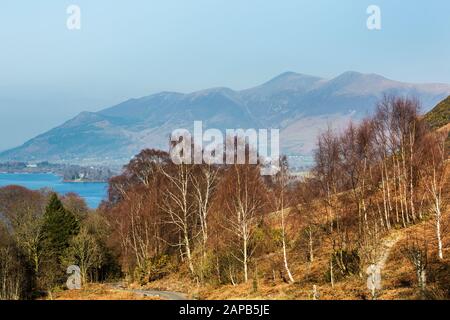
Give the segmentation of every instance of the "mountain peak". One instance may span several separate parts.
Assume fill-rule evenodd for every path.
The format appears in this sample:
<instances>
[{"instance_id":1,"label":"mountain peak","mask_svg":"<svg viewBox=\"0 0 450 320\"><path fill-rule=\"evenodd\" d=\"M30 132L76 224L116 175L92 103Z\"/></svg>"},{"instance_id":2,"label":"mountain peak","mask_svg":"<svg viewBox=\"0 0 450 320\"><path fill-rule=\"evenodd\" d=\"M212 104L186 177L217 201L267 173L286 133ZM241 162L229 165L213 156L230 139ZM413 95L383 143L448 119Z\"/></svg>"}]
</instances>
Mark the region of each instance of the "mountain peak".
<instances>
[{"instance_id":1,"label":"mountain peak","mask_svg":"<svg viewBox=\"0 0 450 320\"><path fill-rule=\"evenodd\" d=\"M353 77L362 76L363 74L363 73L351 70L344 72L339 76L348 77Z\"/></svg>"},{"instance_id":2,"label":"mountain peak","mask_svg":"<svg viewBox=\"0 0 450 320\"><path fill-rule=\"evenodd\" d=\"M334 92L348 93L363 92L366 94L372 93L372 94L376 95L382 91L387 90L393 87L404 87L406 84L394 81L393 81L386 78L377 74L371 73L363 73L352 71L347 71L328 81L325 85L328 89Z\"/></svg>"},{"instance_id":3,"label":"mountain peak","mask_svg":"<svg viewBox=\"0 0 450 320\"><path fill-rule=\"evenodd\" d=\"M289 71L282 73L274 78L265 83L268 84L278 82L292 81L307 80L321 80L321 78L305 74L298 73L290 71Z\"/></svg>"},{"instance_id":4,"label":"mountain peak","mask_svg":"<svg viewBox=\"0 0 450 320\"><path fill-rule=\"evenodd\" d=\"M297 92L302 93L309 91L315 88L325 80L321 78L309 75L292 72L285 72L268 81L261 85L251 89L245 90L242 92L249 94L257 94L263 96L271 95L275 93L286 91L293 91Z\"/></svg>"},{"instance_id":5,"label":"mountain peak","mask_svg":"<svg viewBox=\"0 0 450 320\"><path fill-rule=\"evenodd\" d=\"M373 73L363 73L355 71L346 71L334 79L345 79L350 80L365 79L384 80L388 80L388 79L380 75Z\"/></svg>"}]
</instances>

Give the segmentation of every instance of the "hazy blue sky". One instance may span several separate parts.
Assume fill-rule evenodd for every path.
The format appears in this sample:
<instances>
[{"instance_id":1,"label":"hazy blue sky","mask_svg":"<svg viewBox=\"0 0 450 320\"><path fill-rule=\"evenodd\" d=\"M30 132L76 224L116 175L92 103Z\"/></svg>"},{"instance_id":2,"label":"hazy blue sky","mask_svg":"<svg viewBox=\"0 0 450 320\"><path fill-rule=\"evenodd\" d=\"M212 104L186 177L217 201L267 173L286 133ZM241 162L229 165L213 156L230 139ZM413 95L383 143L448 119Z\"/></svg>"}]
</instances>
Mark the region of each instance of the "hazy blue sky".
<instances>
[{"instance_id":1,"label":"hazy blue sky","mask_svg":"<svg viewBox=\"0 0 450 320\"><path fill-rule=\"evenodd\" d=\"M128 98L142 96L163 90L187 92L214 86L228 86L235 89L247 88L261 83L285 71L292 71L326 77L333 77L347 70L378 73L397 80L417 82L450 82L450 1L446 0L338 0L74 0L70 1L60 0L0 0L0 150L14 146L65 121L84 110L96 111ZM369 4L380 5L382 12L382 31L369 31L366 27L366 10ZM70 32L66 27L66 9L71 3L81 6L82 30Z\"/></svg>"}]
</instances>

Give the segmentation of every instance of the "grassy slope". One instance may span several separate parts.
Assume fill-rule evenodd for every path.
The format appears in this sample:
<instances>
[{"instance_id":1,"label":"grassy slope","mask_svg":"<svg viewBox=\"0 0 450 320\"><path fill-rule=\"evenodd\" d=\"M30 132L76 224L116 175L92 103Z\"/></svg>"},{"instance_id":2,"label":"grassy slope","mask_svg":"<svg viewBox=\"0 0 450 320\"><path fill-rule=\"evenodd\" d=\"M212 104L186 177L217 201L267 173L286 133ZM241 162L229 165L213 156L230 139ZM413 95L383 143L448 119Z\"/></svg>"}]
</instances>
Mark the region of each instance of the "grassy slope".
<instances>
[{"instance_id":1,"label":"grassy slope","mask_svg":"<svg viewBox=\"0 0 450 320\"><path fill-rule=\"evenodd\" d=\"M449 97L441 102L432 110L425 116L425 119L430 125L433 129L438 129L450 123L450 95Z\"/></svg>"},{"instance_id":2,"label":"grassy slope","mask_svg":"<svg viewBox=\"0 0 450 320\"><path fill-rule=\"evenodd\" d=\"M440 131L444 131L448 132L448 137L446 143L447 149L450 155L450 96L441 102L432 110L425 116L425 119L429 124L432 128Z\"/></svg>"}]
</instances>

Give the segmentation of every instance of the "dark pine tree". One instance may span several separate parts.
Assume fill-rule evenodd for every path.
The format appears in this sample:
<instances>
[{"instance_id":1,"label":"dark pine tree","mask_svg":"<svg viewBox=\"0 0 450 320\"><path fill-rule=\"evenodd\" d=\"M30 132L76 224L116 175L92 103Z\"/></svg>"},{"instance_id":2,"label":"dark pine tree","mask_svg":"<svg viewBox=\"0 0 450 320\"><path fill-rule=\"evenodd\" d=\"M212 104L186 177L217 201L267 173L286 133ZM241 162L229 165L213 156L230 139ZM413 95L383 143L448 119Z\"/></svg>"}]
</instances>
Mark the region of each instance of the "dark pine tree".
<instances>
[{"instance_id":1,"label":"dark pine tree","mask_svg":"<svg viewBox=\"0 0 450 320\"><path fill-rule=\"evenodd\" d=\"M69 242L72 237L78 234L80 227L79 221L76 218L70 211L66 210L55 192L51 196L45 212L44 219L43 233L45 241L45 245L53 256L60 257L63 253L65 249L69 246Z\"/></svg>"}]
</instances>

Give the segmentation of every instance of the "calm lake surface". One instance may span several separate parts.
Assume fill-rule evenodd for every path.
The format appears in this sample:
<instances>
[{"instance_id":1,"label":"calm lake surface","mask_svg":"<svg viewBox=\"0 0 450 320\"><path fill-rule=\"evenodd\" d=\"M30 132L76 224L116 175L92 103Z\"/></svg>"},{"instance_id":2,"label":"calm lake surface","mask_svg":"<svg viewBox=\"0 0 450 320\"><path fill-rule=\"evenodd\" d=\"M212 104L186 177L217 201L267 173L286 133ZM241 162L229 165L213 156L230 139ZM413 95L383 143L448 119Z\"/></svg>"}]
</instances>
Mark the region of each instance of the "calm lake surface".
<instances>
[{"instance_id":1,"label":"calm lake surface","mask_svg":"<svg viewBox=\"0 0 450 320\"><path fill-rule=\"evenodd\" d=\"M11 185L17 185L25 187L32 190L38 190L42 188L49 188L58 193L63 195L71 192L75 193L84 198L89 207L94 209L98 207L101 201L107 197L107 183L73 183L63 182L61 177L51 174L12 174L0 173L0 187Z\"/></svg>"}]
</instances>

